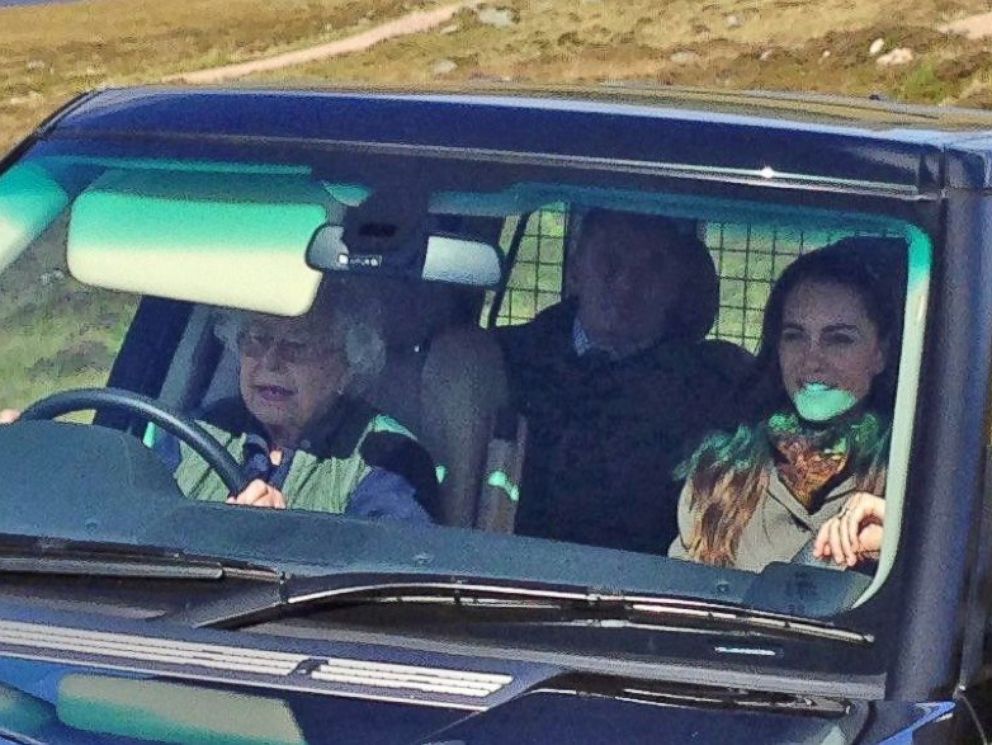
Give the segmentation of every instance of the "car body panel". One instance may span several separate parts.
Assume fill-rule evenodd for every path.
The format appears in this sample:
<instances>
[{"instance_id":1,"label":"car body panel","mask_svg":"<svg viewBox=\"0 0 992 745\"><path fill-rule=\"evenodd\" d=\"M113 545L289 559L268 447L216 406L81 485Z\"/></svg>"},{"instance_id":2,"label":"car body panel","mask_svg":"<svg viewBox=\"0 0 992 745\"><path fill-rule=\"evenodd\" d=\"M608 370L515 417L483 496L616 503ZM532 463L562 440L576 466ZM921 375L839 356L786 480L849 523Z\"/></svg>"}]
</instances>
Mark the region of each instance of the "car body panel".
<instances>
[{"instance_id":1,"label":"car body panel","mask_svg":"<svg viewBox=\"0 0 992 745\"><path fill-rule=\"evenodd\" d=\"M780 181L794 179L826 185L882 184L907 193L925 193L938 187L940 152L958 136L937 132L876 131L857 127L787 125L780 120L751 116L690 112L653 107L512 98L327 94L212 90L193 97L177 91L151 89L125 92L111 91L82 101L58 119L57 131L63 135L98 136L102 133L155 134L206 136L222 132L227 137L406 146L421 153L494 152L582 160L585 164L611 168L687 165L731 172L773 184L777 179L765 176L770 168ZM713 150L711 141L740 141L741 147Z\"/></svg>"},{"instance_id":2,"label":"car body panel","mask_svg":"<svg viewBox=\"0 0 992 745\"><path fill-rule=\"evenodd\" d=\"M911 705L887 702L822 701L806 710L790 701L762 705L754 700L735 704L703 689L655 690L649 683L554 678L544 669L544 683L525 666L516 671L535 683L531 688L516 688L515 695L469 709L439 705L437 701L404 702L370 689L346 694L308 691L305 686L271 685L259 687L250 680L221 683L184 672L135 673L31 659L8 659L0 666L0 689L9 703L0 715L0 732L60 743L117 741L114 735L182 743L180 732L187 740L220 743L266 742L258 732L249 731L250 719L245 715L246 706L266 714L270 742L355 743L356 744L478 742L480 744L574 742L575 744L720 742L746 737L753 743L911 743L946 724L957 707L949 701ZM419 669L451 663L452 658L428 654L418 661ZM238 725L230 717L240 716L249 720ZM85 715L78 713L83 705L90 709ZM280 737L272 731L280 725Z\"/></svg>"},{"instance_id":3,"label":"car body panel","mask_svg":"<svg viewBox=\"0 0 992 745\"><path fill-rule=\"evenodd\" d=\"M987 721L992 707L982 695L963 706L960 692L981 681L979 674L962 680L962 650L981 633L963 623L968 585L983 579L968 573L978 535L983 460L992 338L992 285L987 280L990 199L982 192L992 187L992 115L836 100L765 95L588 91L552 97L541 91L361 92L141 88L94 93L73 103L38 130L25 146L122 140L139 149L144 141L286 145L401 156L529 163L638 174L759 190L788 188L795 202L830 194L850 208L865 194L881 212L904 215L916 203L934 239L935 265L914 456L907 491L908 519L893 572L874 599L889 609L913 601L912 612L875 619L856 607L841 620L875 634L869 653L827 651L771 673L741 657L699 656L694 667L677 658L624 661L496 643L461 644L420 639L416 634L330 634L324 639L186 627L178 613L167 621L125 619L11 602L0 603L0 683L49 705L57 703L59 680L71 673L128 681L178 684L190 688L282 699L319 725L303 727L310 741L377 743L614 742L971 742L978 736L970 709ZM245 514L198 546L204 553L253 559L284 545L285 569L315 572L312 547L332 534L352 549L350 570L388 572L412 562L428 572L449 573L458 551L471 551L480 570L545 580L563 571L608 595L611 576L620 566L649 589L655 558L537 543L525 549L503 536L474 535L457 544L443 542L440 527L402 533L389 526L364 525L346 537L344 523L299 526L249 546L259 516ZM172 352L187 316L172 317L167 303L151 302L132 330L110 382L153 393L162 386L162 361ZM142 543L168 545L189 529L182 508L147 531L139 515L131 529ZM380 665L359 683L341 677L315 681L312 672L331 663ZM753 589L745 577L735 582L704 583L710 600L745 598ZM281 659L282 672L244 670L243 660ZM473 681L472 696L435 688L465 675ZM775 656L774 644L751 639L736 649ZM688 565L682 579L699 594L704 570ZM67 742L90 741L63 727L41 738ZM44 504L26 504L18 515L26 526L36 522ZM907 548L921 545L939 553L941 562ZM799 703L803 691L830 700ZM87 524L77 520L75 537L85 538ZM396 682L410 673L420 686ZM478 696L480 680L496 687ZM805 586L798 573L788 591ZM125 504L94 507L112 512Z\"/></svg>"}]
</instances>

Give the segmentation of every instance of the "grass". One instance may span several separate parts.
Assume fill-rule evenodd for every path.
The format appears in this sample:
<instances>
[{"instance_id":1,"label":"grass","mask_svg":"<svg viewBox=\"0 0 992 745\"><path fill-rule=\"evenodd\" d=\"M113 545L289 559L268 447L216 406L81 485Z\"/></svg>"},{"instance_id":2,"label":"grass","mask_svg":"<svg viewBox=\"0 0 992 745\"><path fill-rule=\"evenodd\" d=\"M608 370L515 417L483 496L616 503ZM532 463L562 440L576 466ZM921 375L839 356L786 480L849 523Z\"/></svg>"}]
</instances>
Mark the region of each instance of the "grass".
<instances>
[{"instance_id":1,"label":"grass","mask_svg":"<svg viewBox=\"0 0 992 745\"><path fill-rule=\"evenodd\" d=\"M392 40L365 52L254 77L254 81L281 81L428 84L436 80L509 79L534 82L628 80L721 87L828 91L855 94L882 93L902 100L983 105L990 99L991 49L988 41L974 42L936 32L938 23L988 9L986 0L880 0L872 4L844 0L586 0L510 0L499 5L512 11L516 22L507 29L484 24L474 11L464 10L443 33L433 32ZM165 4L142 0L85 0L69 4L0 8L0 150L6 150L49 112L76 94L98 86L156 82L170 74L251 59L340 38L413 9L442 3L405 0L225 0L179 0ZM918 56L912 65L881 69L866 52L874 38L885 38L888 47L910 46ZM437 64L455 62L452 71L438 75Z\"/></svg>"},{"instance_id":2,"label":"grass","mask_svg":"<svg viewBox=\"0 0 992 745\"><path fill-rule=\"evenodd\" d=\"M334 80L375 83L429 84L436 80L510 79L519 81L588 83L623 80L718 87L841 92L859 95L882 93L900 99L929 103L955 100L973 76L992 67L988 41L972 42L936 31L940 22L988 9L985 0L918 0L908 3L884 0L874 3L856 3L849 0L722 0L701 3L696 0L629 0L625 2L553 0L516 0L500 4L511 9L517 22L507 29L484 25L472 11L463 11L447 34L431 33L394 40L364 54L347 56L255 78L266 82L295 79L311 82ZM886 39L886 49L909 45L918 56L911 65L881 68L867 52L874 38ZM947 66L962 57L970 57L976 62L943 85L934 84L952 71ZM455 62L452 70L438 75L438 62Z\"/></svg>"},{"instance_id":3,"label":"grass","mask_svg":"<svg viewBox=\"0 0 992 745\"><path fill-rule=\"evenodd\" d=\"M942 22L989 9L986 0L880 0L872 4L844 0L608 0L508 0L498 5L511 11L516 22L507 29L484 24L472 10L463 11L443 33L435 31L388 41L366 52L260 75L254 81L278 81L427 84L440 80L507 79L536 82L580 82L631 80L716 87L827 91L863 95L881 93L900 100L985 105L991 99L992 44L939 33L935 27ZM266 4L253 0L179 0L165 4L143 0L84 0L74 3L0 8L0 150L6 150L56 107L78 93L98 86L155 82L173 73L242 61L340 38L417 8L441 5L437 0L278 0ZM867 53L874 38L885 38L887 49L909 45L917 55L912 65L881 69ZM438 62L456 63L450 71L438 75Z\"/></svg>"},{"instance_id":4,"label":"grass","mask_svg":"<svg viewBox=\"0 0 992 745\"><path fill-rule=\"evenodd\" d=\"M135 299L116 293L92 290L67 279L57 303L36 306L31 314L22 314L14 319L3 319L4 354L0 358L0 378L3 382L3 405L21 407L55 390L104 385L112 362L136 306Z\"/></svg>"},{"instance_id":5,"label":"grass","mask_svg":"<svg viewBox=\"0 0 992 745\"><path fill-rule=\"evenodd\" d=\"M393 0L223 0L179 0L161 3L150 0L85 0L71 3L0 8L0 150L5 151L25 135L47 114L77 94L99 86L157 82L169 74L245 60L336 39L398 16L409 10L441 4L433 1Z\"/></svg>"},{"instance_id":6,"label":"grass","mask_svg":"<svg viewBox=\"0 0 992 745\"><path fill-rule=\"evenodd\" d=\"M112 362L136 307L136 297L85 286L68 276L62 245L65 224L59 223L37 242L33 251L26 252L0 275L0 379L3 383L0 407L21 407L55 390L104 385Z\"/></svg>"}]
</instances>

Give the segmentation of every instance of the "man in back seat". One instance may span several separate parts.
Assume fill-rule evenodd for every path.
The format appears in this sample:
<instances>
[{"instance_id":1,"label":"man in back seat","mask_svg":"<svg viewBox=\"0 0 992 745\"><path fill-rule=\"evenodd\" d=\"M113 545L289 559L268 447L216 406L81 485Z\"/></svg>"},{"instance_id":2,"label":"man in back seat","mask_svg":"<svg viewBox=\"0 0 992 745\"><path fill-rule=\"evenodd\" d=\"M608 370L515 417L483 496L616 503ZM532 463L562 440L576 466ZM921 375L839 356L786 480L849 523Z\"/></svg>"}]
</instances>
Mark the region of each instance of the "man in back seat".
<instances>
[{"instance_id":1,"label":"man in back seat","mask_svg":"<svg viewBox=\"0 0 992 745\"><path fill-rule=\"evenodd\" d=\"M747 353L724 343L702 341L714 321L718 303L718 282L711 257L699 238L681 232L676 222L660 216L595 209L585 215L568 272L574 296L545 311L526 325L500 328L496 333L505 359L512 403L528 420L529 434L516 519L516 533L572 542L663 554L677 533L676 509L680 486L671 476L676 465L691 452L705 433L733 421L735 392L749 360Z\"/></svg>"}]
</instances>

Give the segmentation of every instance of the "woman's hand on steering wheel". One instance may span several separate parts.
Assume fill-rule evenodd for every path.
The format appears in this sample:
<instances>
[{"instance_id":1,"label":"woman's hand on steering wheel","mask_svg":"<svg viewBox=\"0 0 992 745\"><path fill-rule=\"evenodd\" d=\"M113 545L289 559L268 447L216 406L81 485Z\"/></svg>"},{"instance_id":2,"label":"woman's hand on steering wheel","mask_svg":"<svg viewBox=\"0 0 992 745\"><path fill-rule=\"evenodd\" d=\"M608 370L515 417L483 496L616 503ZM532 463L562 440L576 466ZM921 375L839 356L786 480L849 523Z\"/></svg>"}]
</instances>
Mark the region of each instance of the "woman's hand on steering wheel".
<instances>
[{"instance_id":1,"label":"woman's hand on steering wheel","mask_svg":"<svg viewBox=\"0 0 992 745\"><path fill-rule=\"evenodd\" d=\"M204 429L186 415L151 398L128 390L108 387L65 391L53 394L32 404L22 412L14 409L3 409L0 424L10 424L18 420L48 420L76 411L107 408L125 411L139 416L153 423L189 445L218 475L231 494L241 496L245 491L249 481L241 466L225 448Z\"/></svg>"},{"instance_id":2,"label":"woman's hand on steering wheel","mask_svg":"<svg viewBox=\"0 0 992 745\"><path fill-rule=\"evenodd\" d=\"M257 479L252 481L239 493L228 498L227 503L231 504L282 509L286 509L286 500L281 491L263 481ZM0 424L12 424L20 418L22 412L17 409L8 408L0 410Z\"/></svg>"},{"instance_id":3,"label":"woman's hand on steering wheel","mask_svg":"<svg viewBox=\"0 0 992 745\"><path fill-rule=\"evenodd\" d=\"M226 501L227 504L266 508L285 509L287 505L283 493L275 487L259 479L254 479L238 495L229 497Z\"/></svg>"},{"instance_id":4,"label":"woman's hand on steering wheel","mask_svg":"<svg viewBox=\"0 0 992 745\"><path fill-rule=\"evenodd\" d=\"M857 492L848 499L839 513L830 519L819 529L814 545L813 554L817 559L832 560L838 565L852 567L865 560L876 558L881 547L885 513L885 500L879 497L865 492Z\"/></svg>"}]
</instances>

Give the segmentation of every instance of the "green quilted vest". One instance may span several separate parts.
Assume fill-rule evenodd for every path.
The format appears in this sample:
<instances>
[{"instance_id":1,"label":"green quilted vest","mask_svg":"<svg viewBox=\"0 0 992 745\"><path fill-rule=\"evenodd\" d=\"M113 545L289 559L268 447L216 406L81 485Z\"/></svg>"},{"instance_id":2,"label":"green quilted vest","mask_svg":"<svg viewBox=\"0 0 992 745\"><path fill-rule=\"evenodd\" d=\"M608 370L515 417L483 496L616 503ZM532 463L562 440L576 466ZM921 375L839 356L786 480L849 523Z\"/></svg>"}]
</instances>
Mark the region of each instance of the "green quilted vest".
<instances>
[{"instance_id":1,"label":"green quilted vest","mask_svg":"<svg viewBox=\"0 0 992 745\"><path fill-rule=\"evenodd\" d=\"M350 496L358 484L371 469L360 455L360 449L356 448L349 457L320 459L313 455L299 450L295 451L292 463L282 489L289 508L341 514L347 508ZM184 443L180 443L182 459L174 477L183 493L195 499L222 502L228 498L229 492L219 477L202 458ZM214 436L240 464L246 435L235 435L201 421L197 422ZM367 424L360 441L369 433L382 426L377 416Z\"/></svg>"}]
</instances>

